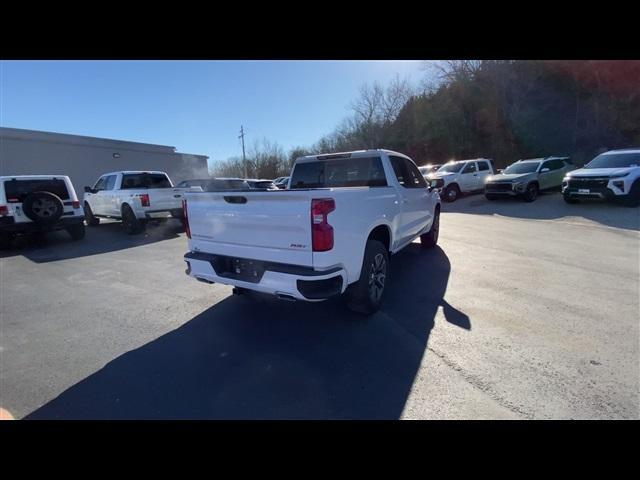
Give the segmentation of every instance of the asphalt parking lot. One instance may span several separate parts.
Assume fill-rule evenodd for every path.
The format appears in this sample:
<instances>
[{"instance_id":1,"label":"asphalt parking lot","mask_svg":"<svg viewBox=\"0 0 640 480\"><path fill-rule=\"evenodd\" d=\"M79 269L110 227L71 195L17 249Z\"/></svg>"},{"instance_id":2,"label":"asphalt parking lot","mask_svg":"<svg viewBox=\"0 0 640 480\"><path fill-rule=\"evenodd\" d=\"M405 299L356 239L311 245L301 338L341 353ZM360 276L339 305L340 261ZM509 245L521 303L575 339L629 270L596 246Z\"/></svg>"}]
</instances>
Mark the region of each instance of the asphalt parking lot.
<instances>
[{"instance_id":1,"label":"asphalt parking lot","mask_svg":"<svg viewBox=\"0 0 640 480\"><path fill-rule=\"evenodd\" d=\"M1 253L0 405L16 418L39 419L183 419L324 418L341 419L640 419L640 210L599 203L565 205L558 193L543 195L532 205L513 200L489 202L477 194L443 206L439 248L423 252L417 243L394 257L383 310L366 320L346 310L339 299L318 304L292 303L261 297L231 296L231 287L198 283L184 275L186 240L178 227L152 227L143 235L129 238L116 223L104 223L73 244L64 233L54 234L46 247L25 246Z\"/></svg>"}]
</instances>

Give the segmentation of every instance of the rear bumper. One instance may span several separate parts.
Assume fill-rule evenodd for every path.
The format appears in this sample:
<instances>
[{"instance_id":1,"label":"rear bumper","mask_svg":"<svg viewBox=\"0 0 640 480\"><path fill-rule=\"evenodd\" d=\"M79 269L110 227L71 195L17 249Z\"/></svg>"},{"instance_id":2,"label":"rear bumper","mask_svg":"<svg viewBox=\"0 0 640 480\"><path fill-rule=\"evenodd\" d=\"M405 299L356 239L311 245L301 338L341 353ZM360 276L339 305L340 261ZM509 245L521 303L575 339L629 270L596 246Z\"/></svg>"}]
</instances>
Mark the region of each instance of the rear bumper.
<instances>
[{"instance_id":1,"label":"rear bumper","mask_svg":"<svg viewBox=\"0 0 640 480\"><path fill-rule=\"evenodd\" d=\"M84 216L72 216L60 218L53 226L42 226L33 222L15 222L15 218L12 216L8 216L4 217L0 217L0 232L22 233L41 232L45 232L59 230L84 222Z\"/></svg>"},{"instance_id":2,"label":"rear bumper","mask_svg":"<svg viewBox=\"0 0 640 480\"><path fill-rule=\"evenodd\" d=\"M175 209L153 210L149 210L141 212L141 215L138 215L139 218L143 217L145 219L150 220L168 218L176 218L183 219L183 209L181 208L179 209Z\"/></svg>"},{"instance_id":3,"label":"rear bumper","mask_svg":"<svg viewBox=\"0 0 640 480\"><path fill-rule=\"evenodd\" d=\"M199 280L230 285L269 294L287 296L306 301L320 301L343 293L347 285L347 275L345 270L341 268L335 268L324 271L316 271L310 267L245 259L236 259L245 263L250 262L253 269L251 275L238 276L222 265L231 260L227 257L199 252L188 252L184 257L187 267L186 274Z\"/></svg>"}]
</instances>

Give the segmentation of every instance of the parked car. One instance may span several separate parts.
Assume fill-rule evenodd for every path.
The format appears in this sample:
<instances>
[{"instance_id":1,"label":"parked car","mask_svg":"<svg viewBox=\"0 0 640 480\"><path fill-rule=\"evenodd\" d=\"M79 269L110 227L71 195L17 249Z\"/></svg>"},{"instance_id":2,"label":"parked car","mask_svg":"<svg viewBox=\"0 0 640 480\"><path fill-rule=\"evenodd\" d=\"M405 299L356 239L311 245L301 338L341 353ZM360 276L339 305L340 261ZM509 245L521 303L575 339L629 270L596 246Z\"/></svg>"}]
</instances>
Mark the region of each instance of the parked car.
<instances>
[{"instance_id":1,"label":"parked car","mask_svg":"<svg viewBox=\"0 0 640 480\"><path fill-rule=\"evenodd\" d=\"M32 233L43 235L47 232L65 229L74 241L85 237L84 222L84 214L73 186L68 176L58 175L25 175L23 176L0 176L0 248L10 248L13 239L17 236Z\"/></svg>"},{"instance_id":2,"label":"parked car","mask_svg":"<svg viewBox=\"0 0 640 480\"><path fill-rule=\"evenodd\" d=\"M484 189L485 178L494 173L493 161L489 159L480 158L466 160L452 161L442 166L434 173L428 175L426 179L436 181L435 186L441 193L443 200L449 202L453 202L463 194L478 192L482 192Z\"/></svg>"},{"instance_id":3,"label":"parked car","mask_svg":"<svg viewBox=\"0 0 640 480\"><path fill-rule=\"evenodd\" d=\"M250 189L271 190L278 190L278 189L272 180L258 179L247 179L246 181Z\"/></svg>"},{"instance_id":4,"label":"parked car","mask_svg":"<svg viewBox=\"0 0 640 480\"><path fill-rule=\"evenodd\" d=\"M204 191L228 191L249 189L249 186L244 179L236 178L226 178L218 177L216 178L185 180L179 183L175 188L190 188L199 187Z\"/></svg>"},{"instance_id":5,"label":"parked car","mask_svg":"<svg viewBox=\"0 0 640 480\"><path fill-rule=\"evenodd\" d=\"M594 198L617 201L629 206L640 206L640 149L625 149L608 151L597 156L582 168L572 171L562 181L562 191L564 199L567 203L576 203L579 199Z\"/></svg>"},{"instance_id":6,"label":"parked car","mask_svg":"<svg viewBox=\"0 0 640 480\"><path fill-rule=\"evenodd\" d=\"M437 171L442 165L443 164L429 164L427 165L418 167L420 172L423 176L423 177L427 177L428 175Z\"/></svg>"},{"instance_id":7,"label":"parked car","mask_svg":"<svg viewBox=\"0 0 640 480\"><path fill-rule=\"evenodd\" d=\"M95 226L99 224L101 218L121 219L125 232L135 234L143 231L148 220L165 220L169 218L182 218L182 200L185 189L174 187L166 172L154 171L121 171L103 174L92 187L86 186L83 200L86 219L88 226Z\"/></svg>"},{"instance_id":8,"label":"parked car","mask_svg":"<svg viewBox=\"0 0 640 480\"><path fill-rule=\"evenodd\" d=\"M519 160L497 174L487 178L485 185L485 197L489 200L494 200L501 197L518 197L528 202L534 201L540 191L556 189L560 189L562 180L569 171L575 169L569 157L547 157L533 159Z\"/></svg>"},{"instance_id":9,"label":"parked car","mask_svg":"<svg viewBox=\"0 0 640 480\"><path fill-rule=\"evenodd\" d=\"M277 188L282 189L286 189L288 184L289 180L290 177L281 177L281 178L274 180L274 184L275 184Z\"/></svg>"},{"instance_id":10,"label":"parked car","mask_svg":"<svg viewBox=\"0 0 640 480\"><path fill-rule=\"evenodd\" d=\"M236 292L255 290L289 300L319 301L344 293L349 308L368 315L379 308L386 288L389 257L419 237L423 246L429 248L437 244L439 229L440 200L436 191L430 188L412 160L406 156L389 150L368 150L335 154L299 157L294 164L289 189L277 195L258 191L224 195L202 192L186 192L184 205L189 252L184 256L188 275L208 283L216 282L236 286Z\"/></svg>"}]
</instances>

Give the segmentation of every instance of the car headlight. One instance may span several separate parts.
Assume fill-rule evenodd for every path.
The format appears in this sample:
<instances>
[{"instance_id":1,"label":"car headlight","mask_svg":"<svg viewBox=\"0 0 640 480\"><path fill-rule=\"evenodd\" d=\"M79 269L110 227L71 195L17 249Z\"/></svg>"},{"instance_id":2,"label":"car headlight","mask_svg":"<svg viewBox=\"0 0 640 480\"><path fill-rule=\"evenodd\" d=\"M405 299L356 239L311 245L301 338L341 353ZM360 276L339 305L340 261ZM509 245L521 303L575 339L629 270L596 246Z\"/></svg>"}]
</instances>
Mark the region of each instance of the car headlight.
<instances>
[{"instance_id":1,"label":"car headlight","mask_svg":"<svg viewBox=\"0 0 640 480\"><path fill-rule=\"evenodd\" d=\"M571 178L571 176L570 175L566 175L563 179L563 182L568 182Z\"/></svg>"},{"instance_id":2,"label":"car headlight","mask_svg":"<svg viewBox=\"0 0 640 480\"><path fill-rule=\"evenodd\" d=\"M610 178L620 178L628 176L630 172L626 172L624 173L614 174L610 175Z\"/></svg>"}]
</instances>

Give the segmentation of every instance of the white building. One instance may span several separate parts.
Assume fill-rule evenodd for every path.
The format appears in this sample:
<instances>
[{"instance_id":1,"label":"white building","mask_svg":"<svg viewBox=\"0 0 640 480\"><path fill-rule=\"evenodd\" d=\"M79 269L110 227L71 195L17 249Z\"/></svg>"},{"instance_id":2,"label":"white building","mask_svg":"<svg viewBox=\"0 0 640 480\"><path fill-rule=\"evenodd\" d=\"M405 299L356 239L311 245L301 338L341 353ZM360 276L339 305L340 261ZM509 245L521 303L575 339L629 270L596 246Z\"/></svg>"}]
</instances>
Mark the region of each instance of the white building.
<instances>
[{"instance_id":1,"label":"white building","mask_svg":"<svg viewBox=\"0 0 640 480\"><path fill-rule=\"evenodd\" d=\"M65 134L0 127L0 175L21 175L36 174L69 176L79 196L86 185L93 185L100 175L107 172L121 170L158 170L167 172L175 184L185 179L208 177L207 156L181 153L176 151L176 147Z\"/></svg>"}]
</instances>

